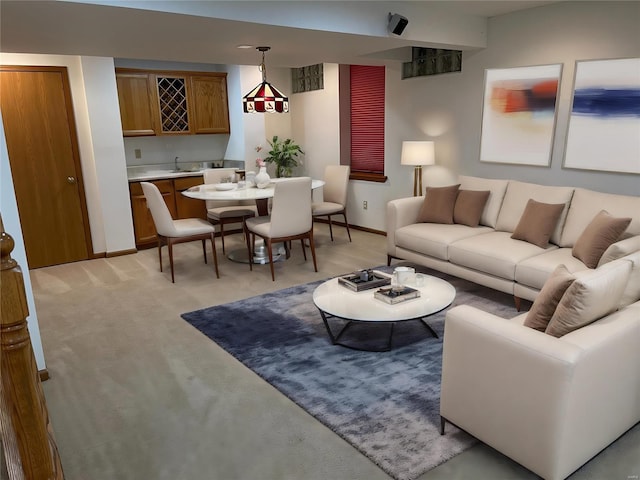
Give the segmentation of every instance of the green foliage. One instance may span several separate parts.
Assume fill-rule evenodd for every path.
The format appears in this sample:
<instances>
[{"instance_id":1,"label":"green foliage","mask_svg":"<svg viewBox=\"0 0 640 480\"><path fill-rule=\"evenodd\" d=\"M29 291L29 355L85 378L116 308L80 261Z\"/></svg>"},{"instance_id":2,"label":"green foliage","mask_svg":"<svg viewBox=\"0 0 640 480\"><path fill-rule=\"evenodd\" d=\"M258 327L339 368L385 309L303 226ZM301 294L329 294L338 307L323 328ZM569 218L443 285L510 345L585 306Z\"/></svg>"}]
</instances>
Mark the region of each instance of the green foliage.
<instances>
[{"instance_id":1,"label":"green foliage","mask_svg":"<svg viewBox=\"0 0 640 480\"><path fill-rule=\"evenodd\" d=\"M278 178L291 176L293 168L303 163L297 159L299 154L304 154L300 146L294 143L292 139L280 140L277 136L273 136L272 140L269 142L271 149L264 161L268 163L276 163L276 175Z\"/></svg>"}]
</instances>

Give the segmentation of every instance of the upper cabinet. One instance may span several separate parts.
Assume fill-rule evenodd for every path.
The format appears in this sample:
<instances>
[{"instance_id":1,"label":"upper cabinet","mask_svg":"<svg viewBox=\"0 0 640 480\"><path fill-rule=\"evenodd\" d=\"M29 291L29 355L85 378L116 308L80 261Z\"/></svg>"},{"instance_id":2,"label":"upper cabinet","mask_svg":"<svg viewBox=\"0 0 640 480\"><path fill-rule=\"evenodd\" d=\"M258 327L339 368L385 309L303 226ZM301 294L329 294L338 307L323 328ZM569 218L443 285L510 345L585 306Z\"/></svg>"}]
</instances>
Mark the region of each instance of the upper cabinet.
<instances>
[{"instance_id":1,"label":"upper cabinet","mask_svg":"<svg viewBox=\"0 0 640 480\"><path fill-rule=\"evenodd\" d=\"M192 95L192 125L193 133L211 134L220 133L230 133L229 125L228 102L226 80L226 76L196 75L190 76L190 87Z\"/></svg>"},{"instance_id":2,"label":"upper cabinet","mask_svg":"<svg viewBox=\"0 0 640 480\"><path fill-rule=\"evenodd\" d=\"M123 73L116 73L117 87L123 133L124 136L136 136L157 135L157 130L155 124L155 111L153 99L153 93L150 75L146 73Z\"/></svg>"},{"instance_id":3,"label":"upper cabinet","mask_svg":"<svg viewBox=\"0 0 640 480\"><path fill-rule=\"evenodd\" d=\"M144 71L128 69L116 69L118 92L124 136L230 133L226 82L226 73L193 72Z\"/></svg>"}]
</instances>

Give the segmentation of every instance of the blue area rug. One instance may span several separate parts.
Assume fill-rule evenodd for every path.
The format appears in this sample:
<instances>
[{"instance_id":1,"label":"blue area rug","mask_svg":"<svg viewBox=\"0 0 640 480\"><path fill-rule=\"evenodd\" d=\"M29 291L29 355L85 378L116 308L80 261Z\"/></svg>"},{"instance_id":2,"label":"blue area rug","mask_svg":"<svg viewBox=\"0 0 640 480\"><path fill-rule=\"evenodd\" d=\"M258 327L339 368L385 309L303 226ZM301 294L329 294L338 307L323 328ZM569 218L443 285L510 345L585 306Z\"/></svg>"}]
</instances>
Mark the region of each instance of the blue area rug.
<instances>
[{"instance_id":1,"label":"blue area rug","mask_svg":"<svg viewBox=\"0 0 640 480\"><path fill-rule=\"evenodd\" d=\"M442 343L446 310L426 319L441 338L434 338L419 321L402 322L395 326L393 348L390 352L357 351L331 344L320 315L312 300L312 292L322 281L318 281L239 301L183 314L183 318L360 451L391 476L399 480L411 480L458 454L477 442L474 438L452 426L447 425L447 435L439 435L439 407ZM452 283L457 292L453 305L468 304L509 318L516 315L512 297L459 279L417 267L417 270L438 276ZM388 331L385 325L358 324L349 330L353 341L386 341Z\"/></svg>"}]
</instances>

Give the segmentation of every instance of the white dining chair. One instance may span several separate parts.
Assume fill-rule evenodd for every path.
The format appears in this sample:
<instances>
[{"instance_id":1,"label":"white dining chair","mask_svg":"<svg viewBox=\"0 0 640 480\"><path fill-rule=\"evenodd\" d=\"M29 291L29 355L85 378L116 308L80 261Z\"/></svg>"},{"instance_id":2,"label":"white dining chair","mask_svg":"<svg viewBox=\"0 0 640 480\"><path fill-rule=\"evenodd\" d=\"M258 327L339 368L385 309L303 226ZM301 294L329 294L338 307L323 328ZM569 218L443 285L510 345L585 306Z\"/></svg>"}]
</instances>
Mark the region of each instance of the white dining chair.
<instances>
[{"instance_id":1,"label":"white dining chair","mask_svg":"<svg viewBox=\"0 0 640 480\"><path fill-rule=\"evenodd\" d=\"M275 281L272 247L274 243L284 242L287 258L289 257L289 242L300 238L305 262L307 259L304 239L308 239L313 259L314 271L318 272L313 235L313 224L311 210L311 177L290 178L276 183L270 216L247 218L244 223L245 233L249 258L250 271L253 268L254 244L256 235L265 241L269 258L272 280Z\"/></svg>"},{"instance_id":2,"label":"white dining chair","mask_svg":"<svg viewBox=\"0 0 640 480\"><path fill-rule=\"evenodd\" d=\"M167 245L169 254L172 283L175 283L173 257L173 244L202 240L202 244L205 263L207 263L206 247L205 242L207 238L211 240L214 263L217 279L219 274L215 242L215 227L205 220L198 218L191 218L174 220L157 186L149 182L140 182L155 225L158 239L158 253L161 273L163 271L162 254L162 244Z\"/></svg>"},{"instance_id":3,"label":"white dining chair","mask_svg":"<svg viewBox=\"0 0 640 480\"><path fill-rule=\"evenodd\" d=\"M346 210L348 194L348 184L350 173L350 167L345 165L330 165L325 168L323 192L323 202L312 203L312 213L313 217L327 217L329 225L331 239L333 242L332 219L332 215L342 215L344 220L349 239L351 241L349 226L347 219Z\"/></svg>"},{"instance_id":4,"label":"white dining chair","mask_svg":"<svg viewBox=\"0 0 640 480\"><path fill-rule=\"evenodd\" d=\"M257 215L257 210L254 201L218 201L206 200L207 218L213 225L219 225L223 254L226 254L225 245L225 236L224 227L228 224L243 224L245 219ZM203 174L205 184L212 184L221 183L223 179L228 178L235 173L236 168L218 168L214 169L206 169Z\"/></svg>"}]
</instances>

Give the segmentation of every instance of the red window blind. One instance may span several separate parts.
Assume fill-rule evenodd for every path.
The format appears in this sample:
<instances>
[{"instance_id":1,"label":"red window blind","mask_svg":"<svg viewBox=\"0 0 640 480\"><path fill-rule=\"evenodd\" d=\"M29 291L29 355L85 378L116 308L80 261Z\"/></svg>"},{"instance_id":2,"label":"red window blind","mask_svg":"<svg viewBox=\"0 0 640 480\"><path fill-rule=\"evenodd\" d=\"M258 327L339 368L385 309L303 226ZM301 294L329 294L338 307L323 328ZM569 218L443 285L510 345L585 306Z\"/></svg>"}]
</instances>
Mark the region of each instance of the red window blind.
<instances>
[{"instance_id":1,"label":"red window blind","mask_svg":"<svg viewBox=\"0 0 640 480\"><path fill-rule=\"evenodd\" d=\"M350 70L351 119L351 171L360 172L370 172L384 174L384 121L385 99L385 66L365 66L351 65Z\"/></svg>"}]
</instances>

